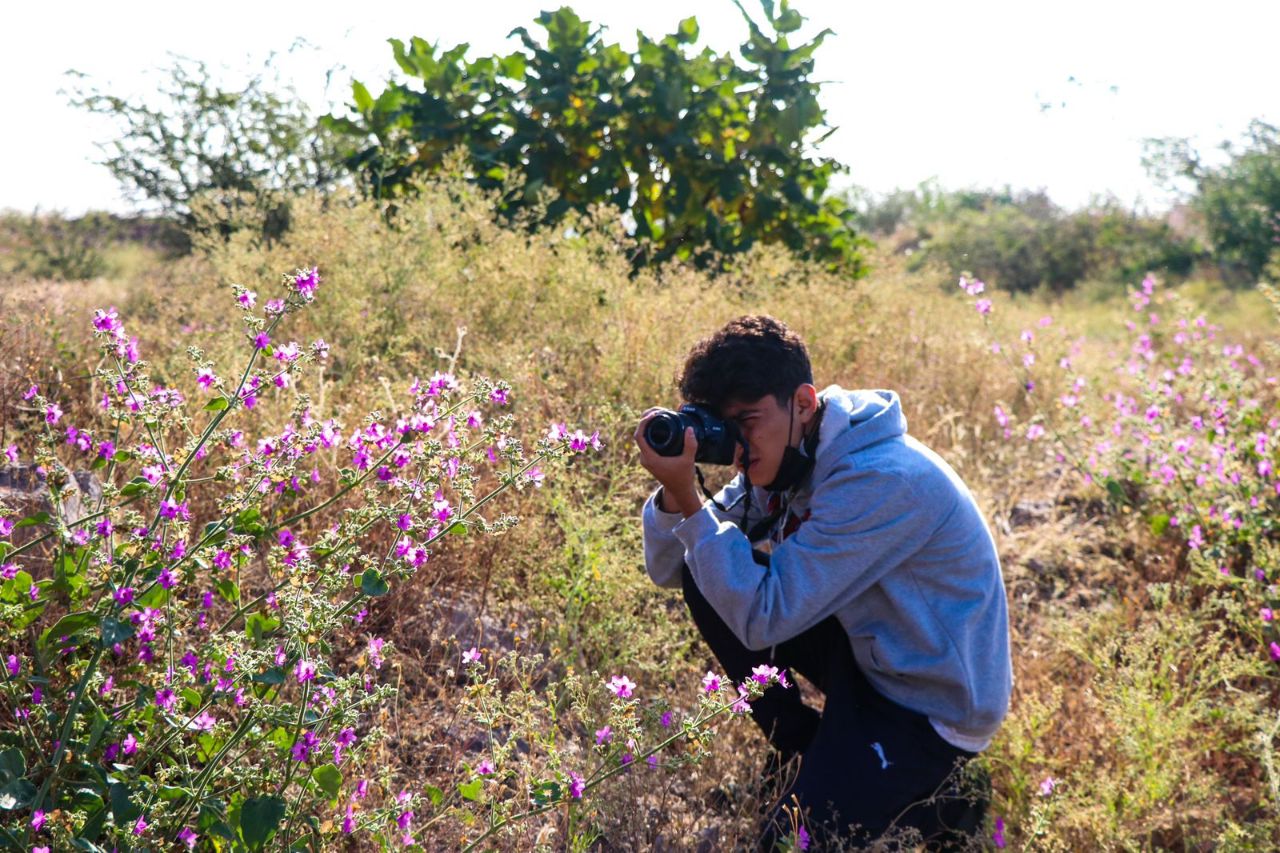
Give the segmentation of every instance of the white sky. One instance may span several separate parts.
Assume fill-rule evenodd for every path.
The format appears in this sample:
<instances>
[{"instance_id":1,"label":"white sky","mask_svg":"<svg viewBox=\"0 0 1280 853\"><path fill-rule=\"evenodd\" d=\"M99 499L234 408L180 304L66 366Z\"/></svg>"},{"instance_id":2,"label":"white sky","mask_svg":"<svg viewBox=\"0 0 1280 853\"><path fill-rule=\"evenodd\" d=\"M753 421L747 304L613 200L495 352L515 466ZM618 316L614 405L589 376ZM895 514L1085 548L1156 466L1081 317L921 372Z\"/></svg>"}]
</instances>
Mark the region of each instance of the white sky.
<instances>
[{"instance_id":1,"label":"white sky","mask_svg":"<svg viewBox=\"0 0 1280 853\"><path fill-rule=\"evenodd\" d=\"M1280 3L1275 0L1105 0L1009 0L896 0L799 0L796 8L809 19L801 36L828 26L836 32L816 54L816 78L828 82L821 97L830 123L840 127L821 150L852 167L845 180L882 192L934 177L945 187L1044 187L1056 202L1072 208L1108 191L1127 204L1158 208L1169 201L1149 183L1139 161L1144 136L1189 136L1205 150L1240 134L1252 117L1280 121L1274 39L1280 28ZM516 25L530 26L540 10L560 3L535 0L365 0L359 3L224 0L208 4L173 2L17 2L0 9L0 87L6 116L0 131L0 208L53 210L128 209L107 169L95 164L95 142L110 138L111 125L67 106L64 71L75 67L117 94L153 92L171 51L225 68L229 81L279 50L278 67L317 106L346 99L352 75L376 92L395 68L386 39L417 35L445 46L469 41L473 56L516 49L505 35ZM704 43L723 53L745 40L746 26L730 0L578 0L569 4L587 20L608 25L607 38L632 47L636 28L654 36L670 32L682 17L697 15ZM325 70L340 66L329 92L324 89ZM314 47L286 53L299 36ZM744 7L759 17L758 0L743 0Z\"/></svg>"}]
</instances>

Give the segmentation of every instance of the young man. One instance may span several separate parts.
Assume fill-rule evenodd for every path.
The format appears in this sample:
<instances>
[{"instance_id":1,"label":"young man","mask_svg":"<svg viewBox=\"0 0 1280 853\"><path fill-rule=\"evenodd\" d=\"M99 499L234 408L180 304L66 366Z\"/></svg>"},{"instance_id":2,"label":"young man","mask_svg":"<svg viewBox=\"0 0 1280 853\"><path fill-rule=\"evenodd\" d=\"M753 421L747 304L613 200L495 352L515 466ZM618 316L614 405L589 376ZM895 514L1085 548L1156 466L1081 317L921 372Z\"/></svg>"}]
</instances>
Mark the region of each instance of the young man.
<instances>
[{"instance_id":1,"label":"young man","mask_svg":"<svg viewBox=\"0 0 1280 853\"><path fill-rule=\"evenodd\" d=\"M645 565L655 584L682 589L694 621L726 673L740 682L761 662L800 673L826 695L822 714L802 702L798 688L774 686L752 705L752 715L784 761L801 755L798 774L778 802L787 805L793 794L808 814L808 832L834 827L840 838L868 840L896 827L914 827L935 844L953 844L980 826L986 801L971 797L957 785L961 766L989 744L1008 709L1012 680L1005 592L994 543L971 493L946 462L910 436L895 392L815 388L805 346L796 334L770 316L746 316L733 321L692 348L679 381L684 400L708 407L741 429L736 476L710 503L704 503L695 478L696 436L687 429L681 456L659 456L644 438L645 426L657 410L647 411L635 434L642 464L661 484L643 510ZM770 847L783 820L775 810L762 842Z\"/></svg>"}]
</instances>

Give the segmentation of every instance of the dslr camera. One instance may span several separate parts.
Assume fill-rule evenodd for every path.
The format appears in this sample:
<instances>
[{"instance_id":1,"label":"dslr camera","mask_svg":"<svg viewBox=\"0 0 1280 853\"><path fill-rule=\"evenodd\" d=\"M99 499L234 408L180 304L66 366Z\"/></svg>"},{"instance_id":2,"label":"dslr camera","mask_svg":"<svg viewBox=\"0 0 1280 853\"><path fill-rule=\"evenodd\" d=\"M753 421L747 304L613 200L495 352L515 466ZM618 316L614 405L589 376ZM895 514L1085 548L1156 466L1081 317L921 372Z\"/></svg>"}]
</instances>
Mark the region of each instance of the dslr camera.
<instances>
[{"instance_id":1,"label":"dslr camera","mask_svg":"<svg viewBox=\"0 0 1280 853\"><path fill-rule=\"evenodd\" d=\"M736 445L740 442L740 433L735 423L720 418L708 408L694 404L685 404L677 411L661 410L646 425L644 436L649 445L661 456L678 456L683 453L685 429L692 426L697 443L695 461L708 464L721 465L733 465Z\"/></svg>"}]
</instances>

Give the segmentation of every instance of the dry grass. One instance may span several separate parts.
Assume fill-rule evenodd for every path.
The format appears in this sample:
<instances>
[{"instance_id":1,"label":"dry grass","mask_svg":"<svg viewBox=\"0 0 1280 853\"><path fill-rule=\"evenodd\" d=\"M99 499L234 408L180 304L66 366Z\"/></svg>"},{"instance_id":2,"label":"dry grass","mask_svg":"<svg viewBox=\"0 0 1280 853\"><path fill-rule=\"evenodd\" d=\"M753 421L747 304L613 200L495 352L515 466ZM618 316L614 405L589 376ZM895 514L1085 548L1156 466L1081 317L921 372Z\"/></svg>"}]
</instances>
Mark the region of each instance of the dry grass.
<instances>
[{"instance_id":1,"label":"dry grass","mask_svg":"<svg viewBox=\"0 0 1280 853\"><path fill-rule=\"evenodd\" d=\"M628 448L638 412L673 399L672 379L689 344L739 313L768 312L785 320L808 340L819 382L899 390L912 432L950 461L973 487L997 536L1009 598L1017 686L1010 718L985 758L1011 846L1035 849L1247 848L1279 842L1274 803L1262 793L1273 746L1256 738L1270 719L1268 681L1213 620L1223 604L1188 595L1185 567L1137 523L1114 514L1051 453L1031 454L999 439L991 413L994 405L1019 406L1021 378L990 354L988 333L942 275L906 272L886 255L868 281L848 282L765 248L751 253L718 279L678 266L628 275L627 241L617 220L604 213L573 224L572 232L516 229L493 221L486 198L447 184L406 205L392 230L365 204L347 200L299 203L293 232L270 249L237 239L180 262L147 266L127 277L70 284L14 280L0 281L6 324L0 354L5 441L27 425L18 397L28 380L51 383L87 417L89 310L114 303L162 380L190 388L186 346L198 346L223 365L242 344L227 288L234 282L261 289L295 266L318 264L325 279L320 298L287 336L327 339L336 357L310 388L320 417L350 418L386 404L387 390L439 369L465 327L457 367L512 381L516 415L535 429L554 419L598 426L609 444L603 457L577 465L543 490L514 496L507 506L523 523L503 538L453 545L371 617L367 630L388 635L399 651L399 698L382 722L388 733L379 760L405 781L447 785L483 740L457 713L462 685L450 668L459 646L518 647L546 654L548 673L625 667L648 693L676 697L711 664L676 596L651 588L642 573L637 511L650 485ZM747 838L765 744L747 725L726 732L705 764L676 774L628 777L599 795L593 814L599 849L731 849ZM1123 302L1080 295L1055 304L1029 299L1000 302L992 332L1007 341L1049 313L1062 351L1085 329L1078 363L1104 383L1115 358L1106 328L1124 314ZM564 825L551 820L507 839L510 849L565 848ZM1216 307L1227 328L1248 334L1252 295ZM1063 780L1052 798L1037 793L1047 774ZM1191 288L1187 298L1220 298Z\"/></svg>"}]
</instances>

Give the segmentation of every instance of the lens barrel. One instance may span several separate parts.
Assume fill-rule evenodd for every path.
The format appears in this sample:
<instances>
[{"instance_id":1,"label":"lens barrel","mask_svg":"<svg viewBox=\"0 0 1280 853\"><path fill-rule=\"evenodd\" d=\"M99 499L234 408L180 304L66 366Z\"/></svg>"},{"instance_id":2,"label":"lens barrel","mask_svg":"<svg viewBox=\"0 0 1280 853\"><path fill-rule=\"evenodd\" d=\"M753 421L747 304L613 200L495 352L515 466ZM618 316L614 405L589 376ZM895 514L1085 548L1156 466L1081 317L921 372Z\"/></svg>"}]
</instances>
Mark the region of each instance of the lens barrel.
<instances>
[{"instance_id":1,"label":"lens barrel","mask_svg":"<svg viewBox=\"0 0 1280 853\"><path fill-rule=\"evenodd\" d=\"M679 411L664 410L656 414L646 425L645 439L656 452L664 456L680 456L684 449L684 431L692 426L698 446L694 461L708 464L729 465L733 463L739 433L735 422L722 420L706 407L686 403Z\"/></svg>"}]
</instances>

